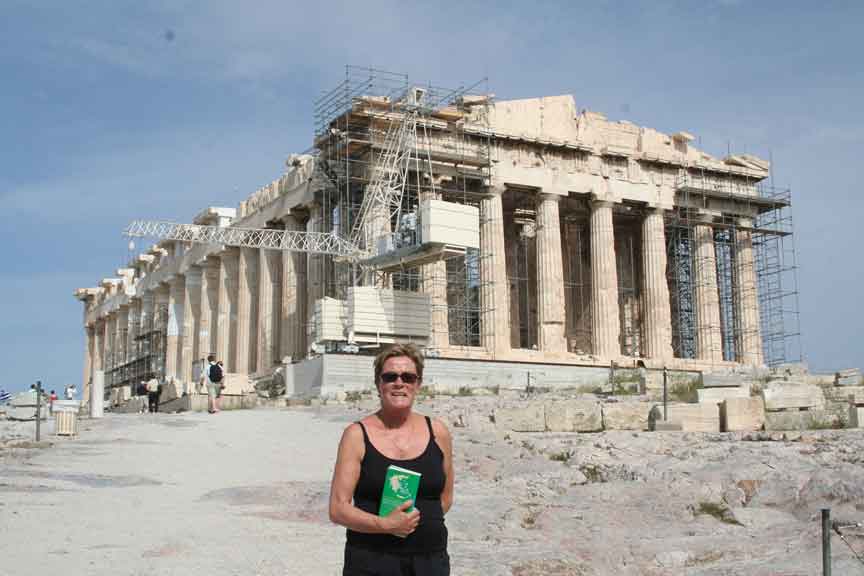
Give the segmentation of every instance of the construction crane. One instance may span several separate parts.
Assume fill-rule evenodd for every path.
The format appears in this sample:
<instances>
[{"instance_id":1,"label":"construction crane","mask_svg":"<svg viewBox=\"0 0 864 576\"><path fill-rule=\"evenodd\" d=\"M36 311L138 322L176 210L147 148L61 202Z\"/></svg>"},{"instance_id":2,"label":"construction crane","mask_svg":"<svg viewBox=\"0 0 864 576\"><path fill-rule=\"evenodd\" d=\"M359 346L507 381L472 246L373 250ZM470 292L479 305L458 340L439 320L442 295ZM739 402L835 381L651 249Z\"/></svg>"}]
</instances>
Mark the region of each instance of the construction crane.
<instances>
[{"instance_id":1,"label":"construction crane","mask_svg":"<svg viewBox=\"0 0 864 576\"><path fill-rule=\"evenodd\" d=\"M425 102L426 91L421 88L412 88L397 105L400 113L398 117L391 117L384 147L375 165L373 178L367 187L350 240L332 232L288 231L284 230L174 223L165 221L135 220L124 230L124 235L132 238L145 237L193 243L215 244L228 246L296 251L312 254L330 255L342 260L357 264L362 268L376 268L369 260L378 253L377 243L380 238L392 235L391 224L395 222L398 229L401 218L402 201L412 163L418 168L421 161L431 173L431 158L419 159L418 133L419 116L427 109ZM323 168L316 157L316 171ZM423 123L424 137L428 138Z\"/></svg>"},{"instance_id":2,"label":"construction crane","mask_svg":"<svg viewBox=\"0 0 864 576\"><path fill-rule=\"evenodd\" d=\"M125 229L124 234L129 237L146 237L194 243L219 244L228 246L297 251L310 253L331 255L348 259L359 259L364 253L349 241L335 234L328 232L289 231L274 229L263 229L175 223L162 221L135 220Z\"/></svg>"}]
</instances>

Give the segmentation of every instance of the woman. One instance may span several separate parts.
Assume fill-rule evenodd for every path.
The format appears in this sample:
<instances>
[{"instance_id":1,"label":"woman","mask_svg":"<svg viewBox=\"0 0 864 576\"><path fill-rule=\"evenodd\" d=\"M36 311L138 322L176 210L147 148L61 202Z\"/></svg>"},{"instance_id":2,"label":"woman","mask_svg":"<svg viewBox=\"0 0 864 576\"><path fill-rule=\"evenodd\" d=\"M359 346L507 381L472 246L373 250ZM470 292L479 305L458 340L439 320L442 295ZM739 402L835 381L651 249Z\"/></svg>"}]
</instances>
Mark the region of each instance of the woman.
<instances>
[{"instance_id":1,"label":"woman","mask_svg":"<svg viewBox=\"0 0 864 576\"><path fill-rule=\"evenodd\" d=\"M347 427L340 442L330 493L330 520L347 528L343 576L364 575L397 576L447 576L450 572L444 516L452 505L454 480L452 458L452 437L443 422L413 412L413 403L422 381L423 359L415 345L393 345L379 353L374 362L375 382L382 405L378 411ZM407 502L385 517L377 516L387 467L394 465L421 473L421 477L416 502Z\"/></svg>"}]
</instances>

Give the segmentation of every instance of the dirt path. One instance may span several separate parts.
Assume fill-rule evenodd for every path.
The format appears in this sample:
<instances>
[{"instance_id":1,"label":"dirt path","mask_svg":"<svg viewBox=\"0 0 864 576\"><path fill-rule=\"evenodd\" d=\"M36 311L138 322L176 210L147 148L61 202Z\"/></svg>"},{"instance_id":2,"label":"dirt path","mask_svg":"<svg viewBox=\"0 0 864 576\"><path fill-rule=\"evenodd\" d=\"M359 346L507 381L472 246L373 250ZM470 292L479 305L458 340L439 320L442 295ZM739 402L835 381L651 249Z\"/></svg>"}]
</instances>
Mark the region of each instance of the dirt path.
<instances>
[{"instance_id":1,"label":"dirt path","mask_svg":"<svg viewBox=\"0 0 864 576\"><path fill-rule=\"evenodd\" d=\"M455 426L456 504L447 519L454 576L681 575L808 575L821 573L818 509L826 504L846 520L864 521L864 430L745 435L618 432L591 434L506 434L481 417L465 428ZM79 439L56 441L52 447L0 450L0 575L86 574L91 575L340 575L344 530L327 522L326 509L330 476L341 429L364 412L351 405L285 410L254 410L209 414L108 415L103 420L83 421ZM458 413L480 415L486 408L478 398L423 402L419 411L458 421ZM864 567L835 536L834 573L864 575ZM864 536L851 539L863 551Z\"/></svg>"}]
</instances>

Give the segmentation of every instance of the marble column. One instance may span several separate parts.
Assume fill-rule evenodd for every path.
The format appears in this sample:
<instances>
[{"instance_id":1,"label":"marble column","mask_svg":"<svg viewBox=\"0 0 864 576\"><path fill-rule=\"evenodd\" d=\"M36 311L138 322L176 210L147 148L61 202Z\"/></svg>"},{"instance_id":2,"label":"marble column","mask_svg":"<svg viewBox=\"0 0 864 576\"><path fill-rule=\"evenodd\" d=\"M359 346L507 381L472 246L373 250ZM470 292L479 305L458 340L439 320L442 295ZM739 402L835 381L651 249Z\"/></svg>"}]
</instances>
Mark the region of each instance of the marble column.
<instances>
[{"instance_id":1,"label":"marble column","mask_svg":"<svg viewBox=\"0 0 864 576\"><path fill-rule=\"evenodd\" d=\"M115 367L115 352L116 330L116 313L111 313L106 317L104 329L105 330L104 343L103 363L105 373L105 385L109 388L113 385L114 375L112 371Z\"/></svg>"},{"instance_id":2,"label":"marble column","mask_svg":"<svg viewBox=\"0 0 864 576\"><path fill-rule=\"evenodd\" d=\"M117 315L116 332L115 336L116 358L115 366L119 367L125 365L127 361L127 348L128 328L130 312L128 305L122 305L118 307Z\"/></svg>"},{"instance_id":3,"label":"marble column","mask_svg":"<svg viewBox=\"0 0 864 576\"><path fill-rule=\"evenodd\" d=\"M307 259L307 275L306 330L306 345L310 347L314 340L314 326L315 302L324 296L323 255L309 253ZM320 232L322 225L322 207L316 204L309 207L309 215L306 225L306 232Z\"/></svg>"},{"instance_id":4,"label":"marble column","mask_svg":"<svg viewBox=\"0 0 864 576\"><path fill-rule=\"evenodd\" d=\"M307 348L306 341L307 296L306 291L307 253L296 251L281 251L282 264L281 269L281 324L279 332L280 338L280 354L282 358L291 357L295 362L305 357ZM298 217L293 215L286 215L283 219L286 231L299 231L304 229L304 225Z\"/></svg>"},{"instance_id":5,"label":"marble column","mask_svg":"<svg viewBox=\"0 0 864 576\"><path fill-rule=\"evenodd\" d=\"M202 279L202 272L199 266L191 266L185 273L182 333L181 338L182 348L181 376L188 394L194 391L193 378L193 363L198 361L197 336L200 319L200 299Z\"/></svg>"},{"instance_id":6,"label":"marble column","mask_svg":"<svg viewBox=\"0 0 864 576\"><path fill-rule=\"evenodd\" d=\"M138 337L142 328L140 323L142 302L141 297L136 297L131 300L127 338L127 356L130 361L138 360L139 355ZM132 381L133 389L137 382Z\"/></svg>"},{"instance_id":7,"label":"marble column","mask_svg":"<svg viewBox=\"0 0 864 576\"><path fill-rule=\"evenodd\" d=\"M139 320L140 328L140 334L146 334L153 330L153 318L155 297L152 292L142 294L141 299L140 316Z\"/></svg>"},{"instance_id":8,"label":"marble column","mask_svg":"<svg viewBox=\"0 0 864 576\"><path fill-rule=\"evenodd\" d=\"M136 360L141 357L141 341L139 337L144 333L144 326L141 322L141 310L144 305L144 300L139 296L132 300L132 310L129 319L129 348L132 358Z\"/></svg>"},{"instance_id":9,"label":"marble column","mask_svg":"<svg viewBox=\"0 0 864 576\"><path fill-rule=\"evenodd\" d=\"M258 352L257 361L257 371L262 372L268 370L279 361L278 335L281 311L274 309L281 295L277 293L279 281L279 267L281 263L281 252L276 250L259 249L258 276L258 313L257 348Z\"/></svg>"},{"instance_id":10,"label":"marble column","mask_svg":"<svg viewBox=\"0 0 864 576\"><path fill-rule=\"evenodd\" d=\"M169 281L168 306L168 314L166 336L165 376L167 380L182 380L182 375L180 369L182 361L182 328L184 320L185 278L181 275L177 275Z\"/></svg>"},{"instance_id":11,"label":"marble column","mask_svg":"<svg viewBox=\"0 0 864 576\"><path fill-rule=\"evenodd\" d=\"M664 212L663 208L649 208L642 223L642 264L644 334L645 356L649 358L669 359L673 358L670 299L666 273L667 269Z\"/></svg>"},{"instance_id":12,"label":"marble column","mask_svg":"<svg viewBox=\"0 0 864 576\"><path fill-rule=\"evenodd\" d=\"M153 320L152 324L153 330L161 334L167 334L168 326L168 314L170 299L170 287L165 284L160 284L154 291ZM166 379L167 373L167 340L156 339L156 335L154 333L154 344L161 342L161 347L154 347L151 343L151 351L152 371L161 377Z\"/></svg>"},{"instance_id":13,"label":"marble column","mask_svg":"<svg viewBox=\"0 0 864 576\"><path fill-rule=\"evenodd\" d=\"M219 261L209 258L201 266L201 284L199 292L199 306L197 332L196 359L205 359L211 353L216 354L215 338L214 317L217 310L219 278Z\"/></svg>"},{"instance_id":14,"label":"marble column","mask_svg":"<svg viewBox=\"0 0 864 576\"><path fill-rule=\"evenodd\" d=\"M620 325L617 270L613 221L613 203L608 201L593 201L590 219L590 252L592 279L592 335L594 355L608 360L620 356Z\"/></svg>"},{"instance_id":15,"label":"marble column","mask_svg":"<svg viewBox=\"0 0 864 576\"><path fill-rule=\"evenodd\" d=\"M505 214L505 221L512 223L505 227L505 255L508 283L510 342L512 348L521 348L521 322L522 322L519 297L521 288L518 280L519 274L519 249L521 240L520 233L522 227L513 222L514 214L510 212Z\"/></svg>"},{"instance_id":16,"label":"marble column","mask_svg":"<svg viewBox=\"0 0 864 576\"><path fill-rule=\"evenodd\" d=\"M235 372L243 374L248 374L254 371L256 358L255 350L256 330L255 314L257 306L257 270L258 258L257 249L244 247L240 249L238 264L237 305L237 346L235 360Z\"/></svg>"},{"instance_id":17,"label":"marble column","mask_svg":"<svg viewBox=\"0 0 864 576\"><path fill-rule=\"evenodd\" d=\"M488 194L481 199L480 214L480 249L479 260L481 284L480 295L481 305L480 316L481 344L493 358L505 356L510 352L509 301L509 288L507 280L502 197L503 188L490 188Z\"/></svg>"},{"instance_id":18,"label":"marble column","mask_svg":"<svg viewBox=\"0 0 864 576\"><path fill-rule=\"evenodd\" d=\"M92 366L92 371L105 371L105 366L104 358L105 348L104 337L105 331L104 320L97 320L93 326L94 342Z\"/></svg>"},{"instance_id":19,"label":"marble column","mask_svg":"<svg viewBox=\"0 0 864 576\"><path fill-rule=\"evenodd\" d=\"M236 348L236 293L238 254L237 249L227 249L219 256L217 318L217 322L214 328L216 335L215 344L215 352L218 360L223 361L226 372L237 372L234 363L234 352Z\"/></svg>"},{"instance_id":20,"label":"marble column","mask_svg":"<svg viewBox=\"0 0 864 576\"><path fill-rule=\"evenodd\" d=\"M536 241L538 317L538 348L545 352L567 352L565 332L566 321L560 220L559 215L559 203L561 196L554 194L540 194L536 207Z\"/></svg>"},{"instance_id":21,"label":"marble column","mask_svg":"<svg viewBox=\"0 0 864 576\"><path fill-rule=\"evenodd\" d=\"M694 290L694 299L696 311L697 353L697 359L714 362L723 360L721 325L716 257L712 225L705 223L695 225L694 234L694 260L693 264Z\"/></svg>"},{"instance_id":22,"label":"marble column","mask_svg":"<svg viewBox=\"0 0 864 576\"><path fill-rule=\"evenodd\" d=\"M760 365L764 364L759 306L755 267L751 228L753 222L748 219L742 219L740 223L743 229L736 229L735 234L735 256L736 276L735 292L736 312L739 330L736 349L738 362L753 365Z\"/></svg>"},{"instance_id":23,"label":"marble column","mask_svg":"<svg viewBox=\"0 0 864 576\"><path fill-rule=\"evenodd\" d=\"M95 329L91 326L85 326L85 349L83 373L81 391L82 389L82 398L86 401L89 397L89 389L95 362Z\"/></svg>"},{"instance_id":24,"label":"marble column","mask_svg":"<svg viewBox=\"0 0 864 576\"><path fill-rule=\"evenodd\" d=\"M420 281L421 291L430 296L431 312L431 318L430 335L427 347L436 350L440 350L449 347L449 326L447 292L447 278L446 261L441 260L420 267ZM420 202L440 199L440 194L435 194L427 190L420 194Z\"/></svg>"}]
</instances>

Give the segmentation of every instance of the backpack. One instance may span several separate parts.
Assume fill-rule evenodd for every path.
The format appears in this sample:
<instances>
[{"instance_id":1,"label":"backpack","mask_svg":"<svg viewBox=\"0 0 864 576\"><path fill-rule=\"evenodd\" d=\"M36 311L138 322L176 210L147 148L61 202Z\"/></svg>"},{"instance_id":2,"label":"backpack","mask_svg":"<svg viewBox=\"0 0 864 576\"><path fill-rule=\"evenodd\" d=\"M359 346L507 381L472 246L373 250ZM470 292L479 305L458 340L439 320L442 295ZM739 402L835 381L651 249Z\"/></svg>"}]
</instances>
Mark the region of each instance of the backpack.
<instances>
[{"instance_id":1,"label":"backpack","mask_svg":"<svg viewBox=\"0 0 864 576\"><path fill-rule=\"evenodd\" d=\"M221 367L217 364L212 364L209 369L208 375L211 382L216 383L222 382L223 377L223 372Z\"/></svg>"}]
</instances>

